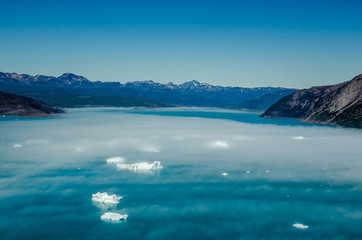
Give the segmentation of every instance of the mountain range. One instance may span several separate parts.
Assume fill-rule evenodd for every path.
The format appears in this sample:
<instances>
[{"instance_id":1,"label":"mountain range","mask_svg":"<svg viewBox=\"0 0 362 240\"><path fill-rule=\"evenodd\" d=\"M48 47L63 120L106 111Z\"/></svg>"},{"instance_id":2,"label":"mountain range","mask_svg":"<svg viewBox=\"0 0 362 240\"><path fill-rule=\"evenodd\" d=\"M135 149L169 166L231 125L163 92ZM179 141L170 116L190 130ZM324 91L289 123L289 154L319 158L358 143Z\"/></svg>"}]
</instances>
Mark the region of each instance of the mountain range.
<instances>
[{"instance_id":1,"label":"mountain range","mask_svg":"<svg viewBox=\"0 0 362 240\"><path fill-rule=\"evenodd\" d=\"M252 88L216 86L194 80L180 84L175 84L171 82L167 84L158 83L151 80L128 82L123 84L119 82L105 82L97 81L93 82L84 77L70 73L66 73L58 77L40 75L32 76L26 74L8 73L4 73L0 72L0 91L8 92L21 95L43 101L55 106L68 107L91 105L114 106L137 106L156 107L179 106L217 107L226 108L234 108L238 109L241 103L255 99L259 99L247 109L254 110L265 110L273 103L269 99L263 100L262 96L269 95L276 101L281 97L285 96L296 90L278 87L262 87Z\"/></svg>"},{"instance_id":2,"label":"mountain range","mask_svg":"<svg viewBox=\"0 0 362 240\"><path fill-rule=\"evenodd\" d=\"M2 114L35 116L61 112L61 110L52 107L44 102L61 107L90 106L153 107L191 106L206 107L214 107L262 111L267 110L260 116L267 118L296 118L302 121L313 123L334 125L348 127L362 128L362 74L357 76L350 81L334 85L314 87L307 89L300 90L277 87L265 87L249 88L216 86L194 80L180 84L175 84L171 82L167 84L158 83L151 80L122 83L118 82L103 82L99 81L93 82L84 77L69 73L56 77L40 75L32 76L26 74L6 73L0 73L0 92L0 110ZM18 94L23 96L17 96L12 94ZM14 93L9 94L4 92Z\"/></svg>"},{"instance_id":3,"label":"mountain range","mask_svg":"<svg viewBox=\"0 0 362 240\"><path fill-rule=\"evenodd\" d=\"M260 117L275 118L296 118L304 122L342 126L347 127L362 128L362 74L355 77L350 81L334 85L314 87L309 89L300 90L282 98L271 106L268 110L263 113Z\"/></svg>"}]
</instances>

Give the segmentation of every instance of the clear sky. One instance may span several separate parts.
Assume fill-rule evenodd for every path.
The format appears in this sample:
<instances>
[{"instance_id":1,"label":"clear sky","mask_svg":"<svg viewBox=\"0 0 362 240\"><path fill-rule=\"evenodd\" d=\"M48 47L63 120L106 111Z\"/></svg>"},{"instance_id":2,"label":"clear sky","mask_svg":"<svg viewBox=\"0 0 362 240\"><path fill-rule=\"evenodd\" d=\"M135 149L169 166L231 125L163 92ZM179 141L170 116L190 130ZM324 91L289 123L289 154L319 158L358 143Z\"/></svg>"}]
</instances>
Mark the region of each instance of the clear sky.
<instances>
[{"instance_id":1,"label":"clear sky","mask_svg":"<svg viewBox=\"0 0 362 240\"><path fill-rule=\"evenodd\" d=\"M0 0L0 71L58 76L65 72L70 72L84 76L93 81L119 81L152 80L165 83L169 82L180 83L194 79L212 84L249 87L262 86L278 86L304 88L317 85L333 84L349 80L354 76L362 73L362 1L275 0L231 1L199 1L195 0L143 1L136 0L124 1L79 1L73 0L47 1L31 0L24 1L14 0Z\"/></svg>"}]
</instances>

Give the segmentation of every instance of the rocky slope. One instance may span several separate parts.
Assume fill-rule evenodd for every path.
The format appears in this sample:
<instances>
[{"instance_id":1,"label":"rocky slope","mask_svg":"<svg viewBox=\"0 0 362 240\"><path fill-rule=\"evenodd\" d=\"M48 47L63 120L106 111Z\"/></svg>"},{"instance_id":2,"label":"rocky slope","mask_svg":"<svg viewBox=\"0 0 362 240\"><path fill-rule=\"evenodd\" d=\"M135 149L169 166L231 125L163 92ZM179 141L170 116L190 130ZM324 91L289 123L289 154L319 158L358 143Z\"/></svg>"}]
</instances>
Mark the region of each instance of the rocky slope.
<instances>
[{"instance_id":1,"label":"rocky slope","mask_svg":"<svg viewBox=\"0 0 362 240\"><path fill-rule=\"evenodd\" d=\"M0 115L25 116L48 116L55 113L63 113L63 111L59 109L53 107L45 103L41 102L25 97L13 94L6 93L4 92L0 92Z\"/></svg>"},{"instance_id":2,"label":"rocky slope","mask_svg":"<svg viewBox=\"0 0 362 240\"><path fill-rule=\"evenodd\" d=\"M104 82L98 81L94 82L90 81L84 77L69 73L64 74L60 77L44 76L42 75L32 76L24 74L8 73L0 73L0 91L10 92L26 96L60 106L79 105L79 101L71 102L71 98L77 100L80 96L84 97L99 96L111 98L115 96L122 97L131 97L139 99L148 100L165 105L188 106L223 107L230 107L252 99L284 90L286 88L263 87L253 88L231 87L216 86L194 80L180 84L175 84L171 82L167 84L162 84L151 81L142 81L128 82L124 84L117 82ZM107 102L110 106L113 102ZM53 101L57 98L57 102ZM62 96L68 96L63 98Z\"/></svg>"},{"instance_id":3,"label":"rocky slope","mask_svg":"<svg viewBox=\"0 0 362 240\"><path fill-rule=\"evenodd\" d=\"M297 118L303 121L311 123L326 124L342 126L347 127L362 128L362 74L355 77L351 80L347 82L329 86L325 86L315 87L298 91L281 99L270 107L267 111L262 114L261 117L278 118Z\"/></svg>"}]
</instances>

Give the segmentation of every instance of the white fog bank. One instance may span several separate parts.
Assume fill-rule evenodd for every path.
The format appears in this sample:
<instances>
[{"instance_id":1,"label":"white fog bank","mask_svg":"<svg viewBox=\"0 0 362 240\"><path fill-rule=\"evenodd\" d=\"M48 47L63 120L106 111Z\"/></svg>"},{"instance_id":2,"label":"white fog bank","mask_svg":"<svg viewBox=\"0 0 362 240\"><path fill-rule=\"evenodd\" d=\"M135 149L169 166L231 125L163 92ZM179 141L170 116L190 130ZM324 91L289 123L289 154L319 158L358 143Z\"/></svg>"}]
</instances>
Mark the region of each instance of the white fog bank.
<instances>
[{"instance_id":1,"label":"white fog bank","mask_svg":"<svg viewBox=\"0 0 362 240\"><path fill-rule=\"evenodd\" d=\"M30 163L37 163L38 168L14 169L17 173L27 175L35 174L45 169L61 167L66 168L82 168L84 164L91 162L107 162L116 164L132 163L161 161L165 167L183 164L194 164L215 169L215 177L224 172L230 177L246 173L250 179L266 178L283 180L314 179L332 179L362 182L362 167L361 150L362 130L312 126L287 126L263 124L252 124L219 119L213 119L131 114L123 109L98 109L71 109L60 118L55 119L23 121L0 121L1 130L0 143L1 168L10 169L19 164ZM187 181L187 179L173 179L177 181ZM202 174L204 170L200 170L198 174Z\"/></svg>"}]
</instances>

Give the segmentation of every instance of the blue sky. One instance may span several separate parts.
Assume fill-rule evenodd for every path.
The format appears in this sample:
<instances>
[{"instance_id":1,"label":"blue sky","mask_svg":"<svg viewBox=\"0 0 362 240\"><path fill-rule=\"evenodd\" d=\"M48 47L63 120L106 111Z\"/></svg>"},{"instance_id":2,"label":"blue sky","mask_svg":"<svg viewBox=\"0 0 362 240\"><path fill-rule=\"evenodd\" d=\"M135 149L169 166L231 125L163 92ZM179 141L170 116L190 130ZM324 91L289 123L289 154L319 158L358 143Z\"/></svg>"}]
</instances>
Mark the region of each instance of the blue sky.
<instances>
[{"instance_id":1,"label":"blue sky","mask_svg":"<svg viewBox=\"0 0 362 240\"><path fill-rule=\"evenodd\" d=\"M165 83L170 81L180 83L194 79L212 84L251 87L260 86L278 86L304 88L317 85L332 84L349 80L354 76L362 73L362 1L238 1L111 1L107 0L101 1L35 1L0 0L1 5L0 24L0 71L58 76L65 72L70 72L84 76L93 81L119 81L152 80Z\"/></svg>"}]
</instances>

